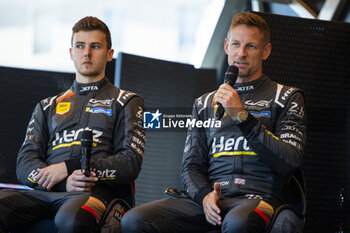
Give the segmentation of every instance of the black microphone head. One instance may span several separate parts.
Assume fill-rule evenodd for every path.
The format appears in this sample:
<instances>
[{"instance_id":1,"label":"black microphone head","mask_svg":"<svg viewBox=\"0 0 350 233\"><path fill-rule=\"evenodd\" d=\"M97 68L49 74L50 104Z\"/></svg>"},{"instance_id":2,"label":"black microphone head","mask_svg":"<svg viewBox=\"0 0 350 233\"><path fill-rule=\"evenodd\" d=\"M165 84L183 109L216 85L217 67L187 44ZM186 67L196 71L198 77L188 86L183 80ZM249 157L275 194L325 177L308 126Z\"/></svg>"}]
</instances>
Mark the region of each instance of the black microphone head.
<instances>
[{"instance_id":1,"label":"black microphone head","mask_svg":"<svg viewBox=\"0 0 350 233\"><path fill-rule=\"evenodd\" d=\"M231 65L231 67L230 65L225 73L225 78L224 83L228 83L229 85L233 86L236 81L238 77L239 69L235 66Z\"/></svg>"},{"instance_id":2,"label":"black microphone head","mask_svg":"<svg viewBox=\"0 0 350 233\"><path fill-rule=\"evenodd\" d=\"M91 148L92 146L92 141L93 135L91 130L84 130L82 133L81 141L81 145L84 147Z\"/></svg>"}]
</instances>

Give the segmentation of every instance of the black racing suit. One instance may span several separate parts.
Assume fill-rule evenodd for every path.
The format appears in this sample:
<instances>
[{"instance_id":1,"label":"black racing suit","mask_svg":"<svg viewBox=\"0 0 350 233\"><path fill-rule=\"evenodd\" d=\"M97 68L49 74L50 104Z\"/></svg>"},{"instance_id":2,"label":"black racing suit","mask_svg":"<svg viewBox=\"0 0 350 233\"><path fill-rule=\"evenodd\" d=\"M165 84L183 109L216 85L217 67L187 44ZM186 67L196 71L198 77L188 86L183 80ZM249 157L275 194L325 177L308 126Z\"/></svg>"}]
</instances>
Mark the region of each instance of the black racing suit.
<instances>
[{"instance_id":1,"label":"black racing suit","mask_svg":"<svg viewBox=\"0 0 350 233\"><path fill-rule=\"evenodd\" d=\"M221 210L222 223L221 232L264 232L267 227L276 207L281 204L282 194L287 177L293 173L300 165L304 151L306 136L306 119L303 93L299 89L280 85L264 75L258 79L248 83L236 83L234 87L240 96L243 106L249 112L248 119L239 124L228 116L224 116L219 124L207 121L214 121L216 106L213 99L216 92L207 93L196 100L193 107L192 119L202 123L197 125L208 125L213 127L206 128L190 127L185 146L181 175L183 184L190 198L177 199L171 198L154 202L134 209L127 213L122 220L122 231L127 232L194 232L208 230L211 226L206 221L202 207L203 198L213 190L213 183L218 182L222 191L221 199L217 204Z\"/></svg>"},{"instance_id":2,"label":"black racing suit","mask_svg":"<svg viewBox=\"0 0 350 233\"><path fill-rule=\"evenodd\" d=\"M115 197L121 197L133 206L133 199L132 186L140 171L143 158L145 138L145 133L143 127L143 100L134 93L122 90L112 85L106 78L98 82L82 84L75 81L71 88L65 92L53 97L42 100L36 107L28 126L25 140L19 152L17 160L17 176L20 182L37 190L43 190L36 182L37 169L61 162L65 162L69 176L75 169L81 169L81 138L83 130L92 130L93 138L90 167L97 175L99 179L90 195L102 201L105 205ZM64 180L53 187L52 192L45 192L53 201L52 195L66 191L67 177ZM4 222L5 228L15 225ZM94 205L90 203L86 209L91 210ZM0 220L6 221L7 216L1 216ZM76 192L68 192L67 195L76 194ZM2 203L0 199L0 208L4 208ZM87 197L85 205L87 205L89 197ZM37 193L35 190L27 193Z\"/></svg>"},{"instance_id":3,"label":"black racing suit","mask_svg":"<svg viewBox=\"0 0 350 233\"><path fill-rule=\"evenodd\" d=\"M235 84L234 88L237 90L244 108L249 112L248 119L239 125L228 117L224 117L220 128L201 129L193 128L189 131L185 147L182 171L182 181L188 193L197 203L201 204L204 197L211 191L214 183L219 181L223 198L260 198L270 203L275 207L281 204L282 194L286 178L298 168L302 160L306 139L306 123L304 97L301 90L274 82L264 75L258 79L249 83ZM214 117L214 107L212 102L215 92L203 95L196 100L193 109L193 118L203 121Z\"/></svg>"}]
</instances>

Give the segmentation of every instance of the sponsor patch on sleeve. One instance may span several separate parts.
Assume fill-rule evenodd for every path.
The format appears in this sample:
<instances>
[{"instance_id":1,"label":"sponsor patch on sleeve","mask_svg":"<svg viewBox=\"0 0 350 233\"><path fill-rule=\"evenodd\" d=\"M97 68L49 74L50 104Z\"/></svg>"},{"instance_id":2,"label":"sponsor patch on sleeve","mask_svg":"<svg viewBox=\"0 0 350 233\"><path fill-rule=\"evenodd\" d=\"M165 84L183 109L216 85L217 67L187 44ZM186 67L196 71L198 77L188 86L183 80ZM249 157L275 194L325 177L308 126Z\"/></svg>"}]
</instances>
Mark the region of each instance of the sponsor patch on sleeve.
<instances>
[{"instance_id":1,"label":"sponsor patch on sleeve","mask_svg":"<svg viewBox=\"0 0 350 233\"><path fill-rule=\"evenodd\" d=\"M71 103L69 102L61 102L57 104L56 109L56 114L61 115L65 114L66 113L70 110Z\"/></svg>"}]
</instances>

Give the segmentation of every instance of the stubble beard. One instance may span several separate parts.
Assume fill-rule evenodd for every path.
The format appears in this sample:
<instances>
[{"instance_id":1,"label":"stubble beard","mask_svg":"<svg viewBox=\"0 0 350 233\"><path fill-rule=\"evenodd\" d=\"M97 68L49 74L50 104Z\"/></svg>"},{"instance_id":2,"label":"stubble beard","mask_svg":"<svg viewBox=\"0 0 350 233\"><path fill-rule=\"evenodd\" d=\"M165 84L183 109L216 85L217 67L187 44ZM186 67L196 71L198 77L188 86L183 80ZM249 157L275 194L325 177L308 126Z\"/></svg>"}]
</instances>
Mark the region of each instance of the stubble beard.
<instances>
[{"instance_id":1,"label":"stubble beard","mask_svg":"<svg viewBox=\"0 0 350 233\"><path fill-rule=\"evenodd\" d=\"M82 76L89 78L90 77L95 77L99 76L102 72L96 68L93 68L87 69L83 66L85 65L77 66L77 64L75 64L77 72Z\"/></svg>"}]
</instances>

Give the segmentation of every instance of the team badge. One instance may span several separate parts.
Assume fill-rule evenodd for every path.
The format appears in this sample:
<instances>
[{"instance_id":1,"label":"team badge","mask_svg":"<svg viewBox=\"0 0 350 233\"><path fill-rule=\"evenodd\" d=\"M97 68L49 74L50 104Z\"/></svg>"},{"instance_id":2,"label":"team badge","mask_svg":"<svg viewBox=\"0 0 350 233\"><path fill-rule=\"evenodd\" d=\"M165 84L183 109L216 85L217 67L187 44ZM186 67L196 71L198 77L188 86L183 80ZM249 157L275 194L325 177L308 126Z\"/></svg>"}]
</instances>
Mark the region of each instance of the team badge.
<instances>
[{"instance_id":1,"label":"team badge","mask_svg":"<svg viewBox=\"0 0 350 233\"><path fill-rule=\"evenodd\" d=\"M56 114L61 115L65 114L66 113L70 110L71 103L69 102L61 102L57 105L56 110Z\"/></svg>"}]
</instances>

